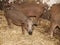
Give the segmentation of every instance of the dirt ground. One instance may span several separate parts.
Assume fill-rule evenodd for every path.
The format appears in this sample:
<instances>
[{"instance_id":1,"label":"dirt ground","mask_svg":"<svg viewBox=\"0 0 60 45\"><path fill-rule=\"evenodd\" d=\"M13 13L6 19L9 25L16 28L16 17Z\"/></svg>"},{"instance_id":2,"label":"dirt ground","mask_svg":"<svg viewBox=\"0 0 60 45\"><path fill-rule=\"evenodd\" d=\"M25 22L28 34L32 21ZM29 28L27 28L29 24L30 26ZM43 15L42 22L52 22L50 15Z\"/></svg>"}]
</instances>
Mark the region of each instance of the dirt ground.
<instances>
[{"instance_id":1,"label":"dirt ground","mask_svg":"<svg viewBox=\"0 0 60 45\"><path fill-rule=\"evenodd\" d=\"M21 26L17 26L12 24L12 27L14 28L11 29L8 27L7 22L4 16L4 12L2 11L0 11L0 45L59 45L60 40L59 35L56 34L53 38L54 39L51 39L49 33L47 32L46 31L47 28L49 28L50 22L46 20L41 19L43 20L41 20L39 25L36 27L34 27L33 35L28 35L27 31L26 30L24 36L22 33ZM50 31L49 30L49 32L50 32Z\"/></svg>"}]
</instances>

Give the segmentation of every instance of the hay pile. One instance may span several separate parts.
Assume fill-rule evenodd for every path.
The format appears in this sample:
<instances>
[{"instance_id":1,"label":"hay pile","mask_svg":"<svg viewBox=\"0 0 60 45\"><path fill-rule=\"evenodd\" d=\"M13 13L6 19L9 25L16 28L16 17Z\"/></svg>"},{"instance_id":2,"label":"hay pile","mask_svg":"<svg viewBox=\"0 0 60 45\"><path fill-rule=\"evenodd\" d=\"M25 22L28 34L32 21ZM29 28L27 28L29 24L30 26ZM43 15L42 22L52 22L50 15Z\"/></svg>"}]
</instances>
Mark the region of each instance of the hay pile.
<instances>
[{"instance_id":1,"label":"hay pile","mask_svg":"<svg viewBox=\"0 0 60 45\"><path fill-rule=\"evenodd\" d=\"M57 39L56 38L50 39L50 35L48 33L44 33L45 32L45 29L41 27L46 27L47 26L47 29L49 26L47 26L49 24L48 21L44 21L44 20L42 22L40 22L42 24L36 27L34 27L33 35L28 35L28 33L25 31L25 35L22 34L22 30L21 30L21 27L18 26L12 25L14 27L11 29L8 28L7 22L4 16L3 10L2 12L0 11L0 45L57 45L58 42L60 41ZM41 25L45 25L45 26L41 26ZM45 22L44 24L43 22ZM46 23L47 23L47 24Z\"/></svg>"}]
</instances>

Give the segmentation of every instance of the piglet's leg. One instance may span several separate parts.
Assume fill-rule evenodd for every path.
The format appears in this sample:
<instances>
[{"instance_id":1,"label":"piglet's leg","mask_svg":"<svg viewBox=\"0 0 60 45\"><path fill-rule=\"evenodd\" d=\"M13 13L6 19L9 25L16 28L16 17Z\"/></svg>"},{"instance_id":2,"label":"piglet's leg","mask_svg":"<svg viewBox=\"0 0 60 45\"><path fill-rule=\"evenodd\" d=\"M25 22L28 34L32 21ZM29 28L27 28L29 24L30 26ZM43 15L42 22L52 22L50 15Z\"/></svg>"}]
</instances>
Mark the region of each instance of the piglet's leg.
<instances>
[{"instance_id":1,"label":"piglet's leg","mask_svg":"<svg viewBox=\"0 0 60 45\"><path fill-rule=\"evenodd\" d=\"M24 34L24 24L21 24L22 32L23 36Z\"/></svg>"},{"instance_id":2,"label":"piglet's leg","mask_svg":"<svg viewBox=\"0 0 60 45\"><path fill-rule=\"evenodd\" d=\"M7 17L6 16L7 23L9 28L12 28L11 24L11 20Z\"/></svg>"},{"instance_id":3,"label":"piglet's leg","mask_svg":"<svg viewBox=\"0 0 60 45\"><path fill-rule=\"evenodd\" d=\"M34 21L34 25L37 26L38 25L39 17L40 16L36 16L35 20Z\"/></svg>"},{"instance_id":4,"label":"piglet's leg","mask_svg":"<svg viewBox=\"0 0 60 45\"><path fill-rule=\"evenodd\" d=\"M51 39L53 37L54 31L57 25L58 24L52 23L51 27L50 31L51 29Z\"/></svg>"}]
</instances>

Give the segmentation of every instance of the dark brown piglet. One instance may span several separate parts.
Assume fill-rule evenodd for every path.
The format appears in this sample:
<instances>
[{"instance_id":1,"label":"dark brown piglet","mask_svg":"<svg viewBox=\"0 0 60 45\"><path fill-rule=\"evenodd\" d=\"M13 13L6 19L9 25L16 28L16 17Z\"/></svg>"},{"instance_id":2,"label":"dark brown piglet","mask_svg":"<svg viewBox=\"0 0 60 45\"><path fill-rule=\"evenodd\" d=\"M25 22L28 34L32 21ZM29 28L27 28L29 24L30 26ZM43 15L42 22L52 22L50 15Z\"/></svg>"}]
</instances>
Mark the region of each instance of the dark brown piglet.
<instances>
[{"instance_id":1,"label":"dark brown piglet","mask_svg":"<svg viewBox=\"0 0 60 45\"><path fill-rule=\"evenodd\" d=\"M9 26L11 26L11 22L12 23L18 26L22 25L22 30L24 34L24 29L25 27L30 35L32 34L33 23L31 19L30 19L23 13L19 10L18 10L15 8L10 7L12 8L10 9L6 9L5 12L5 16L7 20Z\"/></svg>"}]
</instances>

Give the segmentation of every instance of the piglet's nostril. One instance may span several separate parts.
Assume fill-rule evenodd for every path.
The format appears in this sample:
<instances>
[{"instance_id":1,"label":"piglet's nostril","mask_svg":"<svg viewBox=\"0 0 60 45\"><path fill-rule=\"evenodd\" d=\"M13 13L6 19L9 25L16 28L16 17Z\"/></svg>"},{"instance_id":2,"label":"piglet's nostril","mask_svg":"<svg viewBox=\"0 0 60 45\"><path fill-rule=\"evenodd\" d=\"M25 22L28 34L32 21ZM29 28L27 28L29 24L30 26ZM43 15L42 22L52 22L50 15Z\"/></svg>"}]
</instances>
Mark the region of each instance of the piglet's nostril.
<instances>
[{"instance_id":1,"label":"piglet's nostril","mask_svg":"<svg viewBox=\"0 0 60 45\"><path fill-rule=\"evenodd\" d=\"M32 35L32 31L27 32L30 34L28 35Z\"/></svg>"}]
</instances>

